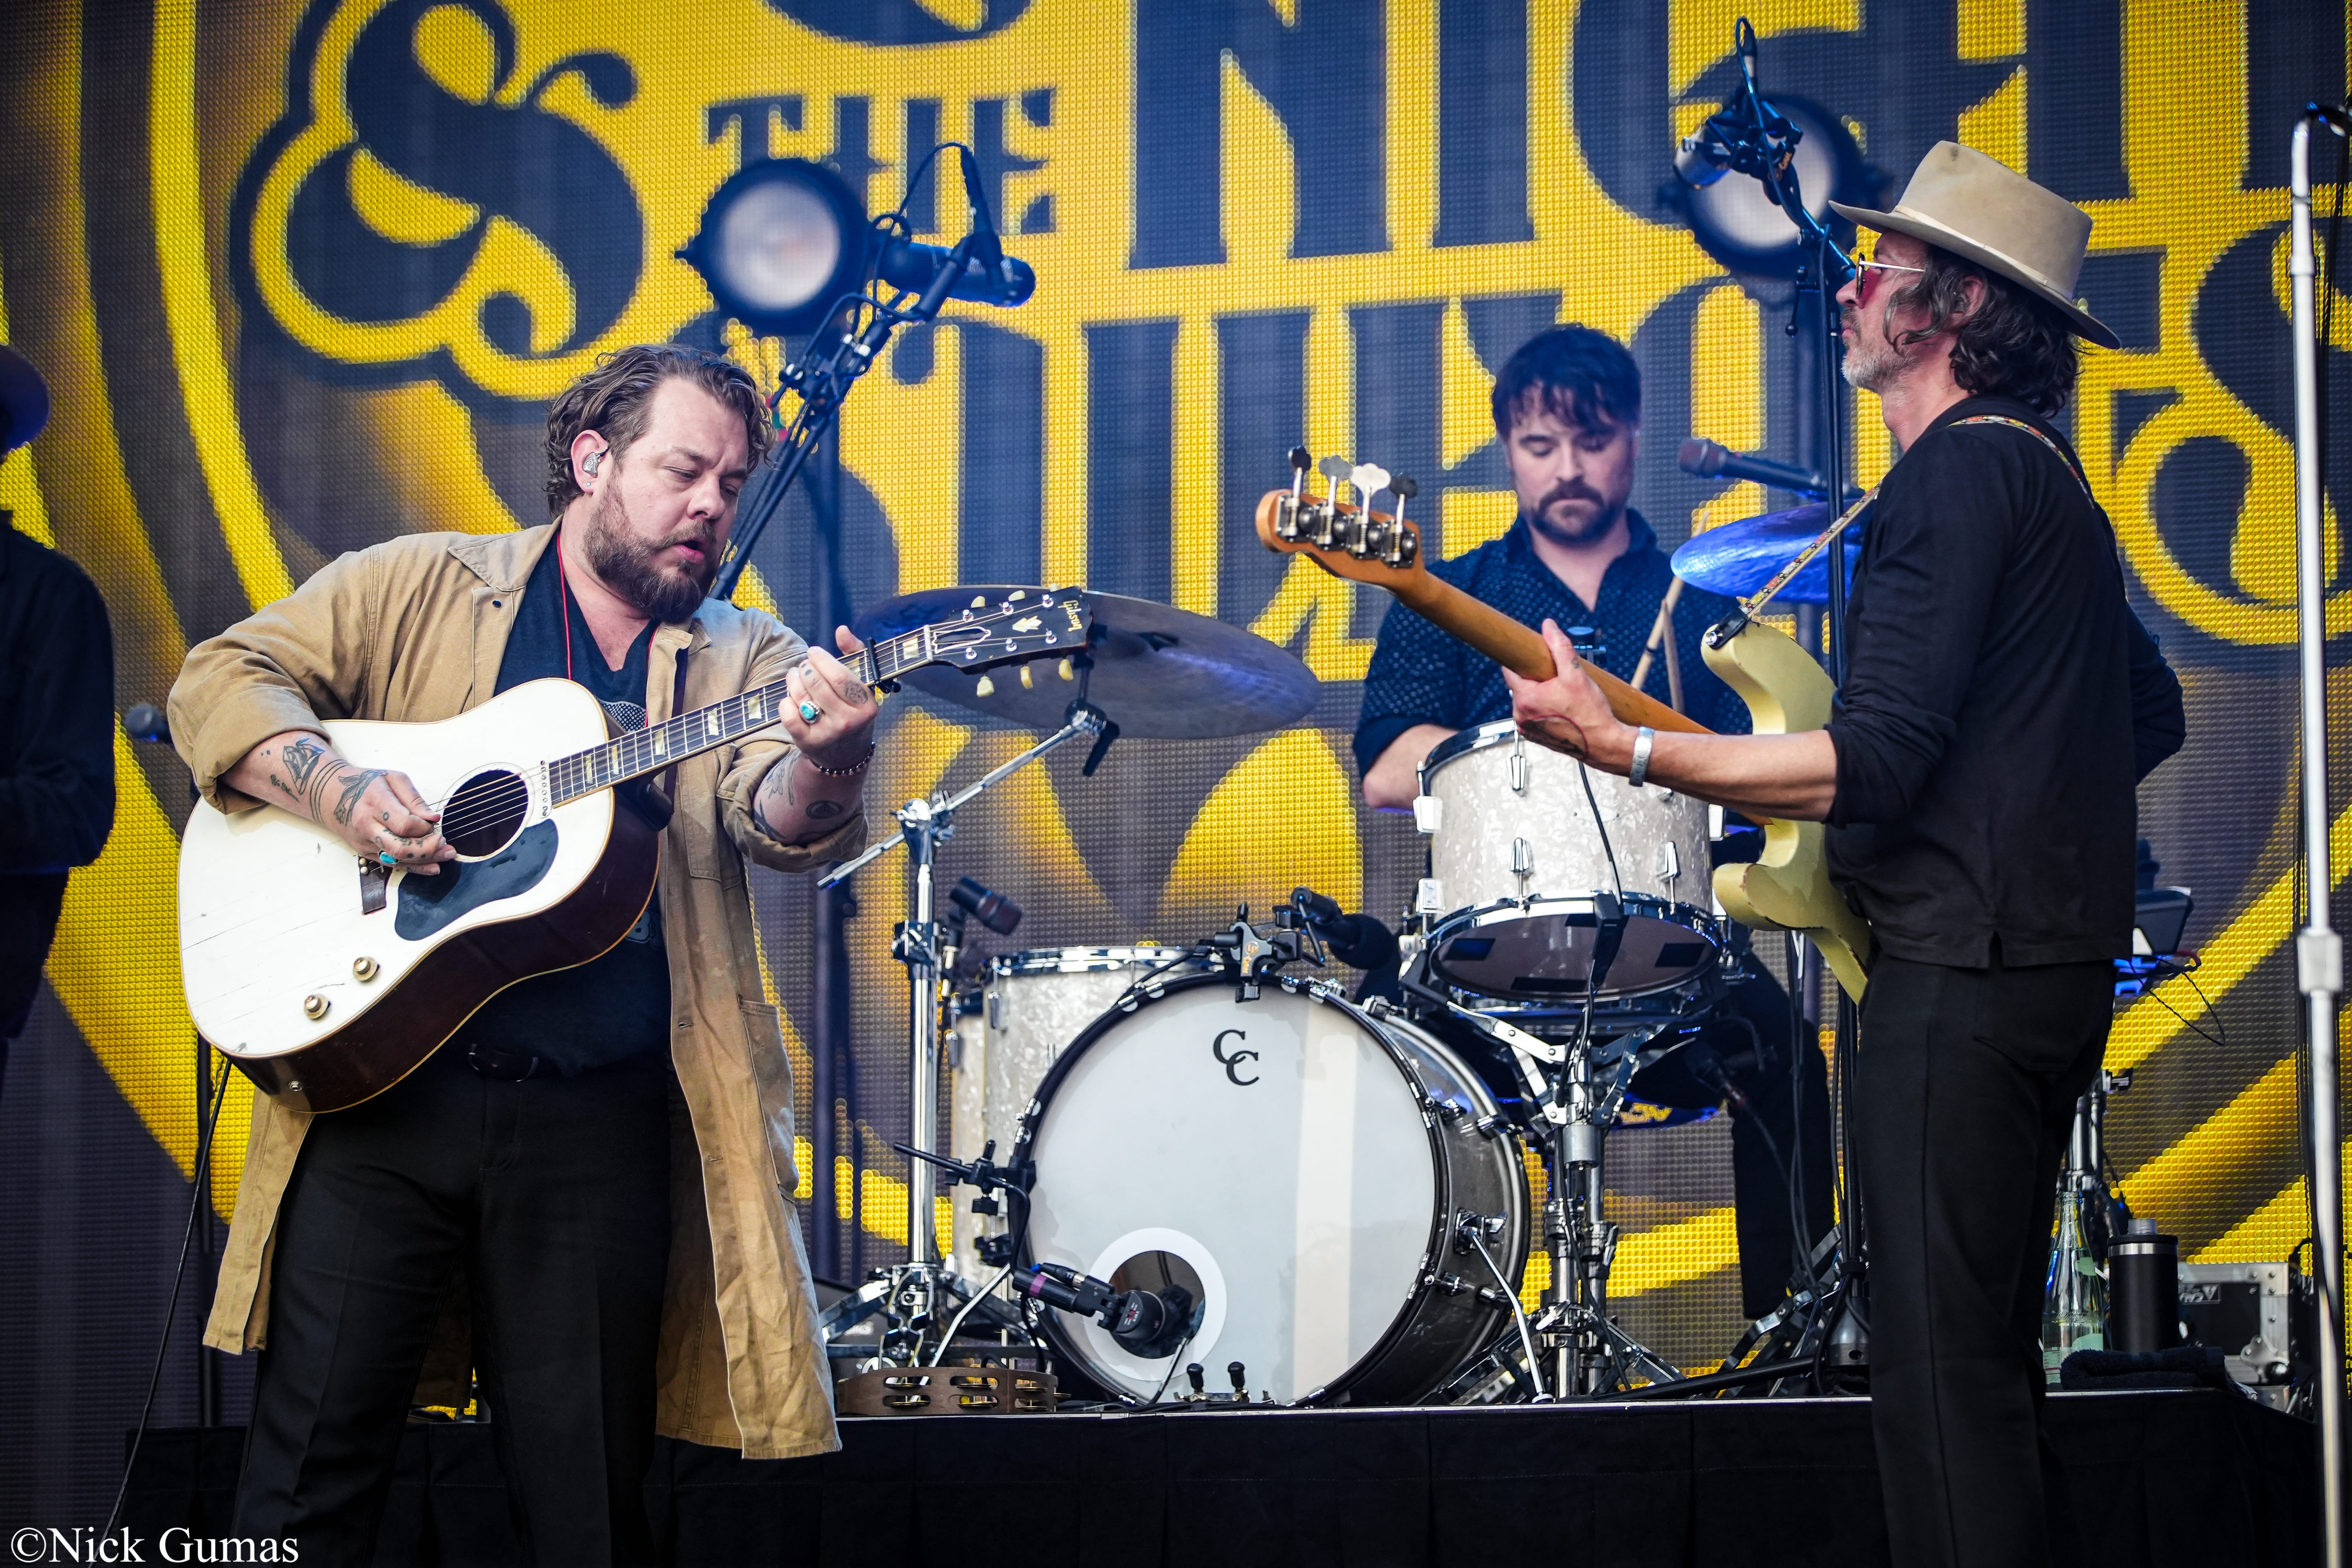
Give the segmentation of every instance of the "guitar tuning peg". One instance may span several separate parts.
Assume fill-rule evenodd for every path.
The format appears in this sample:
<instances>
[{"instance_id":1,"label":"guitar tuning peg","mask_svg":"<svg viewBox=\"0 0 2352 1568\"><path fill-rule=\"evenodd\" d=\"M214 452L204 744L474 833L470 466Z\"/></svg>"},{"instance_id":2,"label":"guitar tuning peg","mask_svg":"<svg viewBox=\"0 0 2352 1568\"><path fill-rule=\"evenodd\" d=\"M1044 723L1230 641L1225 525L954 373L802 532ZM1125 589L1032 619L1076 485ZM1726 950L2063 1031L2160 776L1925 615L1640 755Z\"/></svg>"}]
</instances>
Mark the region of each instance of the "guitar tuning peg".
<instances>
[{"instance_id":1,"label":"guitar tuning peg","mask_svg":"<svg viewBox=\"0 0 2352 1568\"><path fill-rule=\"evenodd\" d=\"M1311 454L1304 445L1292 447L1288 455L1289 465L1297 471L1302 474L1310 468L1312 462Z\"/></svg>"},{"instance_id":2,"label":"guitar tuning peg","mask_svg":"<svg viewBox=\"0 0 2352 1568\"><path fill-rule=\"evenodd\" d=\"M1393 477L1389 487L1401 501L1409 500L1417 496L1417 484L1409 475L1400 474Z\"/></svg>"},{"instance_id":3,"label":"guitar tuning peg","mask_svg":"<svg viewBox=\"0 0 2352 1568\"><path fill-rule=\"evenodd\" d=\"M975 686L975 696L984 698L993 695L995 689L992 675L982 674Z\"/></svg>"},{"instance_id":4,"label":"guitar tuning peg","mask_svg":"<svg viewBox=\"0 0 2352 1568\"><path fill-rule=\"evenodd\" d=\"M1034 679L1031 666L1024 661L1018 668L1020 685L1025 689L1034 689Z\"/></svg>"},{"instance_id":5,"label":"guitar tuning peg","mask_svg":"<svg viewBox=\"0 0 2352 1568\"><path fill-rule=\"evenodd\" d=\"M1326 478L1336 481L1347 479L1355 466L1349 459L1335 455L1325 457L1317 466L1317 471Z\"/></svg>"}]
</instances>

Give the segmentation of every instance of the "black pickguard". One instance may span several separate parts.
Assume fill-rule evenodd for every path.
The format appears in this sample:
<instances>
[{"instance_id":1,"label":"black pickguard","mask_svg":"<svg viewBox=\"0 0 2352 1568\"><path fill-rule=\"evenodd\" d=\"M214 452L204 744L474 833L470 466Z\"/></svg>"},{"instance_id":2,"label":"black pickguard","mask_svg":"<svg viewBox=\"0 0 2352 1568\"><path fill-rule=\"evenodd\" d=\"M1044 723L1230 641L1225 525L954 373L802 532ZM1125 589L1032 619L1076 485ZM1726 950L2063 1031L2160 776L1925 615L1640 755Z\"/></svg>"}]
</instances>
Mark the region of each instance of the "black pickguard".
<instances>
[{"instance_id":1,"label":"black pickguard","mask_svg":"<svg viewBox=\"0 0 2352 1568\"><path fill-rule=\"evenodd\" d=\"M542 821L525 831L496 855L478 862L445 862L440 876L405 875L401 880L394 930L404 940L417 941L429 937L478 907L517 895L536 885L549 870L556 853L559 835L552 821Z\"/></svg>"}]
</instances>

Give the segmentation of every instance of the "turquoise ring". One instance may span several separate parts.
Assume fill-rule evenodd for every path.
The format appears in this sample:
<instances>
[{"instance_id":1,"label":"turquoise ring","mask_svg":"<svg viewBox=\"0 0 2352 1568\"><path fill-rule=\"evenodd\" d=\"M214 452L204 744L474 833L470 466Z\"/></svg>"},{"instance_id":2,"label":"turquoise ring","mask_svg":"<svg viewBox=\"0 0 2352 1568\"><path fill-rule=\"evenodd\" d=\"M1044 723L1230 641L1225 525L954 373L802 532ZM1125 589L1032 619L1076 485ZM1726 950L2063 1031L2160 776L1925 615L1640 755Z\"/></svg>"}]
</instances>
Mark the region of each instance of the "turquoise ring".
<instances>
[{"instance_id":1,"label":"turquoise ring","mask_svg":"<svg viewBox=\"0 0 2352 1568\"><path fill-rule=\"evenodd\" d=\"M802 700L798 706L798 710L804 722L814 723L822 715L822 710L816 705L807 700Z\"/></svg>"},{"instance_id":2,"label":"turquoise ring","mask_svg":"<svg viewBox=\"0 0 2352 1568\"><path fill-rule=\"evenodd\" d=\"M384 867L395 867L398 863L395 857L388 852L379 851L378 858Z\"/></svg>"}]
</instances>

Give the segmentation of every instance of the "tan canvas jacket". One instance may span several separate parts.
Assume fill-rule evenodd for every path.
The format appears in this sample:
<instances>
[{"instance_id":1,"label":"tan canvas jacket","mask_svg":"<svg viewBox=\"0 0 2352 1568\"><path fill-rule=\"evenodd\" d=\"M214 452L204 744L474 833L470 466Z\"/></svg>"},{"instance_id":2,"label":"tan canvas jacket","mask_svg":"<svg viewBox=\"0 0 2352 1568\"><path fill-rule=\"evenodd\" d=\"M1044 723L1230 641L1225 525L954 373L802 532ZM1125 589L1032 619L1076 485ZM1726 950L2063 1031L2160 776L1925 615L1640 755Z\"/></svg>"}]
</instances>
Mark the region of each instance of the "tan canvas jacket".
<instances>
[{"instance_id":1,"label":"tan canvas jacket","mask_svg":"<svg viewBox=\"0 0 2352 1568\"><path fill-rule=\"evenodd\" d=\"M814 846L791 847L771 834L751 810L758 783L790 750L777 739L755 739L700 754L678 768L677 813L665 833L657 888L673 983L672 1051L687 1113L673 1120L673 1238L659 1350L657 1425L663 1434L761 1458L798 1458L839 1447L796 1213L792 1076L775 1009L763 997L744 858L796 873L854 854L866 836L862 812ZM169 700L173 736L207 801L232 814L257 804L221 784L221 776L264 738L336 717L425 722L447 719L490 698L525 584L555 530L545 526L501 536L414 534L339 558L294 594L192 650ZM234 1353L266 1342L274 1221L310 1116L259 1099L205 1342ZM777 679L806 653L802 640L766 614L711 601L688 624L659 626L650 644L646 707L652 722L671 717L677 651L688 648L685 707L688 710Z\"/></svg>"}]
</instances>

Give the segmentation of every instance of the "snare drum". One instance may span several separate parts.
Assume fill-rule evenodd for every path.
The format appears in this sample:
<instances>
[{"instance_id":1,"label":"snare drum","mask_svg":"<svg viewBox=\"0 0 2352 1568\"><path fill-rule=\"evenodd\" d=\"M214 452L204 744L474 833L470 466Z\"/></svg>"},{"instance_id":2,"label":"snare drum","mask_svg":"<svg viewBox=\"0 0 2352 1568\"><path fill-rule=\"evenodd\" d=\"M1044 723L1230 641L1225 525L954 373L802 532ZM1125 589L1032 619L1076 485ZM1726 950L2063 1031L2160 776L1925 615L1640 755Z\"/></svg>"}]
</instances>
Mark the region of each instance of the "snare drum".
<instances>
[{"instance_id":1,"label":"snare drum","mask_svg":"<svg viewBox=\"0 0 2352 1568\"><path fill-rule=\"evenodd\" d=\"M1173 981L1160 996L1105 1016L1073 1044L1041 1086L1022 1133L1037 1171L1024 1261L1062 1262L1117 1284L1180 1282L1202 1303L1198 1328L1174 1356L1148 1359L1127 1352L1096 1321L1049 1312L1048 1328L1059 1349L1103 1385L1149 1401L1181 1363L1244 1363L1247 1389L1282 1403L1412 1404L1506 1330L1528 1247L1528 1192L1517 1141L1500 1124L1487 1089L1445 1046L1396 1016L1374 1018L1328 986L1268 982L1256 998L1239 1001L1233 980L1211 973ZM1461 1215L1487 1216L1478 1234L1493 1269L1457 1231Z\"/></svg>"},{"instance_id":2,"label":"snare drum","mask_svg":"<svg viewBox=\"0 0 2352 1568\"><path fill-rule=\"evenodd\" d=\"M1154 971L1165 969L1171 976L1187 972L1186 950L1171 946L1045 948L997 955L992 960L979 1016L961 1019L950 1049L950 1151L957 1159L973 1161L993 1139L998 1163L1007 1162L1037 1086L1065 1048L1118 1000L1130 985ZM964 1278L983 1280L989 1274L971 1253L978 1219L969 1212L969 1191L957 1192L950 1251Z\"/></svg>"},{"instance_id":3,"label":"snare drum","mask_svg":"<svg viewBox=\"0 0 2352 1568\"><path fill-rule=\"evenodd\" d=\"M1622 899L1625 918L1621 943L1594 995L1601 1000L1645 995L1690 983L1716 963L1719 943L1712 908L1706 807L1696 799L1655 786L1643 788L1524 740L1509 720L1459 732L1433 750L1423 765L1415 820L1429 839L1429 873L1416 897L1415 910L1433 921L1427 933L1432 968L1446 984L1480 994L1529 1001L1585 995L1604 894Z\"/></svg>"}]
</instances>

